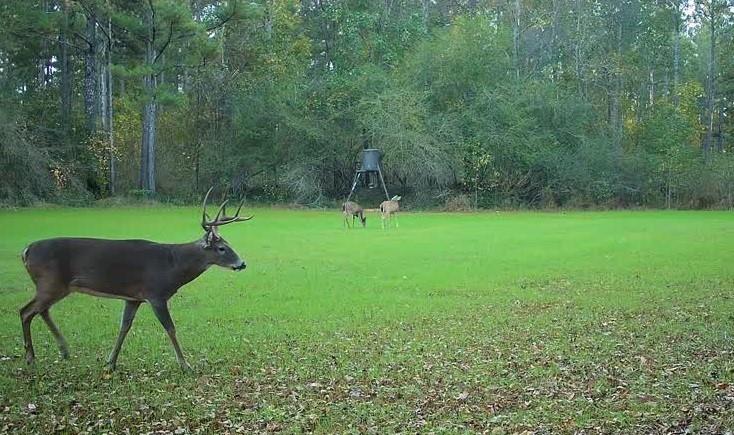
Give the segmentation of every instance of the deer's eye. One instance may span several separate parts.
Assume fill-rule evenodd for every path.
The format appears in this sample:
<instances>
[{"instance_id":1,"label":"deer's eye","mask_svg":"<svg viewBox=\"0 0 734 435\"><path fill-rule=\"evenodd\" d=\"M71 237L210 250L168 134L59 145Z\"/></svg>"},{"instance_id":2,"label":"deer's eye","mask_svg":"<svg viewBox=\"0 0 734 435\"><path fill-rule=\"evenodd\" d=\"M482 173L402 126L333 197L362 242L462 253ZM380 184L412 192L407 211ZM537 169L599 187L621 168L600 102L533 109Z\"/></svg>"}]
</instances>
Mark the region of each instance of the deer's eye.
<instances>
[{"instance_id":1,"label":"deer's eye","mask_svg":"<svg viewBox=\"0 0 734 435\"><path fill-rule=\"evenodd\" d=\"M217 248L217 249L219 253L223 253L225 252L225 248L220 246L220 247Z\"/></svg>"}]
</instances>

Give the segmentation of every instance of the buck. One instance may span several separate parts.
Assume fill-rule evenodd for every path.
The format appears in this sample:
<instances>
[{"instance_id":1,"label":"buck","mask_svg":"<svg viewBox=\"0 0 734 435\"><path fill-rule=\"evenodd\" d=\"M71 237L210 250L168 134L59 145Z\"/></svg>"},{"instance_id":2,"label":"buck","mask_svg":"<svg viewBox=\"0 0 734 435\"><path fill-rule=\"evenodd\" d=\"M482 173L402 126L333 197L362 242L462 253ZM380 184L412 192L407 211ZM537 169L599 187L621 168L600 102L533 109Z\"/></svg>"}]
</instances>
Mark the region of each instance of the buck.
<instances>
[{"instance_id":1,"label":"buck","mask_svg":"<svg viewBox=\"0 0 734 435\"><path fill-rule=\"evenodd\" d=\"M402 197L397 195L393 196L391 200L383 201L380 205L380 210L382 221L382 228L385 229L386 223L386 219L388 226L392 219L395 214L395 221L396 229L399 225L397 218L397 213L399 210L399 202Z\"/></svg>"},{"instance_id":2,"label":"buck","mask_svg":"<svg viewBox=\"0 0 734 435\"><path fill-rule=\"evenodd\" d=\"M344 223L346 227L349 227L349 221L348 219L351 215L353 228L355 217L359 217L360 221L365 228L366 224L366 218L364 215L364 209L360 205L355 202L349 201L342 204L342 213L344 217Z\"/></svg>"},{"instance_id":3,"label":"buck","mask_svg":"<svg viewBox=\"0 0 734 435\"><path fill-rule=\"evenodd\" d=\"M241 202L234 216L226 216L226 199L221 205L214 219L210 219L206 207L212 188L207 193L204 199L201 225L204 231L203 237L190 243L180 244L163 244L145 240L112 240L85 238L56 238L33 242L22 252L22 260L36 288L35 296L20 312L27 363L32 364L35 358L31 333L31 323L35 316L40 314L58 344L62 358L69 358L68 344L50 316L49 309L73 291L104 297L121 299L125 301L119 334L107 361L107 368L114 371L121 347L140 305L145 302L149 303L159 321L169 336L179 364L183 370L191 370L184 357L176 337L175 327L168 309L168 300L183 286L196 278L213 265L240 271L246 269L246 264L219 234L218 230L222 225L249 220L252 216L240 218Z\"/></svg>"}]
</instances>

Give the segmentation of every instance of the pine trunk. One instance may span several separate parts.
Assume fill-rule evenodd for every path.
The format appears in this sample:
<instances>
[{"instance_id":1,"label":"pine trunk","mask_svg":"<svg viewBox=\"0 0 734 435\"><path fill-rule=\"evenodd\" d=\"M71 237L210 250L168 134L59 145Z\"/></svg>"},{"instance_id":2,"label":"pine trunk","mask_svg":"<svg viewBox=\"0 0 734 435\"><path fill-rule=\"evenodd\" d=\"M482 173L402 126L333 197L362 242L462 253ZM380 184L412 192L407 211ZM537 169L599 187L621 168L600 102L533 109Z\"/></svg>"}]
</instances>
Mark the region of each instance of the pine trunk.
<instances>
[{"instance_id":1,"label":"pine trunk","mask_svg":"<svg viewBox=\"0 0 734 435\"><path fill-rule=\"evenodd\" d=\"M147 100L144 107L143 116L143 125L141 155L141 166L140 185L141 189L146 190L152 193L156 192L155 175L156 133L157 103L155 94L157 86L155 73L152 70L154 62L156 58L156 52L152 41L149 41L146 46L146 64L150 69L144 79L144 88Z\"/></svg>"},{"instance_id":2,"label":"pine trunk","mask_svg":"<svg viewBox=\"0 0 734 435\"><path fill-rule=\"evenodd\" d=\"M674 107L678 108L679 104L679 95L680 65L680 50L681 28L681 13L679 5L679 0L675 0L675 7L673 13L674 40L673 61L673 88L672 90Z\"/></svg>"},{"instance_id":3,"label":"pine trunk","mask_svg":"<svg viewBox=\"0 0 734 435\"><path fill-rule=\"evenodd\" d=\"M715 26L716 18L715 10L716 10L715 0L710 0L709 6L710 8L710 55L708 67L707 88L706 121L706 134L703 146L704 152L707 154L711 150L713 138L714 120L715 88L715 76L716 70L715 59L716 37L716 30Z\"/></svg>"},{"instance_id":4,"label":"pine trunk","mask_svg":"<svg viewBox=\"0 0 734 435\"><path fill-rule=\"evenodd\" d=\"M575 60L576 78L578 86L578 95L584 98L584 84L582 64L582 53L581 44L583 40L582 37L582 24L583 6L582 0L576 0L576 26L575 45L574 49L575 53Z\"/></svg>"},{"instance_id":5,"label":"pine trunk","mask_svg":"<svg viewBox=\"0 0 734 435\"><path fill-rule=\"evenodd\" d=\"M622 19L618 16L617 41L617 45L616 49L617 59L613 76L613 84L611 108L611 123L613 139L613 144L616 149L621 151L623 132L623 123L621 106L621 102L623 90L622 57L622 41L623 37L622 30Z\"/></svg>"},{"instance_id":6,"label":"pine trunk","mask_svg":"<svg viewBox=\"0 0 734 435\"><path fill-rule=\"evenodd\" d=\"M97 54L98 50L97 43L96 20L94 16L88 16L85 32L85 38L87 42L87 46L85 52L84 94L86 121L86 126L89 133L95 133L97 130L99 114L99 87L97 81Z\"/></svg>"},{"instance_id":7,"label":"pine trunk","mask_svg":"<svg viewBox=\"0 0 734 435\"><path fill-rule=\"evenodd\" d=\"M521 9L521 0L515 0L515 8L513 16L513 58L515 70L516 80L520 80L520 61L519 57L520 45L520 29L521 21L520 23Z\"/></svg>"},{"instance_id":8,"label":"pine trunk","mask_svg":"<svg viewBox=\"0 0 734 435\"><path fill-rule=\"evenodd\" d=\"M112 32L111 17L108 17L107 29L109 38L106 53L106 66L105 71L106 73L104 79L106 84L105 107L106 105L105 122L106 131L108 136L109 162L109 191L110 195L115 195L116 171L116 156L114 142L113 113L112 82Z\"/></svg>"},{"instance_id":9,"label":"pine trunk","mask_svg":"<svg viewBox=\"0 0 734 435\"><path fill-rule=\"evenodd\" d=\"M72 74L70 57L68 43L68 8L65 0L61 4L63 19L62 27L59 34L59 45L60 55L59 64L61 77L60 102L60 118L62 131L66 134L70 131L72 103Z\"/></svg>"}]
</instances>

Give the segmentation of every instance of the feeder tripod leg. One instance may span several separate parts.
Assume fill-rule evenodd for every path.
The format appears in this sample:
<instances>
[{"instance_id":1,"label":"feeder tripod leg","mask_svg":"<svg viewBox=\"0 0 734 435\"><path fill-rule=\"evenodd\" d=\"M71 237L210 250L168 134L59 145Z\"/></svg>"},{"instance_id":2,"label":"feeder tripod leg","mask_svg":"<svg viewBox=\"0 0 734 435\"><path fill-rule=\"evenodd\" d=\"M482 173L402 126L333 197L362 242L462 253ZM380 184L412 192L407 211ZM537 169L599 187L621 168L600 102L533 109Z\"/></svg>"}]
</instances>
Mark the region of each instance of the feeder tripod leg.
<instances>
[{"instance_id":1,"label":"feeder tripod leg","mask_svg":"<svg viewBox=\"0 0 734 435\"><path fill-rule=\"evenodd\" d=\"M389 201L390 199L389 195L387 191L383 176L381 170L382 169L378 167L378 172L383 188L387 200Z\"/></svg>"},{"instance_id":2,"label":"feeder tripod leg","mask_svg":"<svg viewBox=\"0 0 734 435\"><path fill-rule=\"evenodd\" d=\"M361 174L360 172L356 172L354 178L352 186L349 194L346 200L347 201L349 201L355 190Z\"/></svg>"}]
</instances>

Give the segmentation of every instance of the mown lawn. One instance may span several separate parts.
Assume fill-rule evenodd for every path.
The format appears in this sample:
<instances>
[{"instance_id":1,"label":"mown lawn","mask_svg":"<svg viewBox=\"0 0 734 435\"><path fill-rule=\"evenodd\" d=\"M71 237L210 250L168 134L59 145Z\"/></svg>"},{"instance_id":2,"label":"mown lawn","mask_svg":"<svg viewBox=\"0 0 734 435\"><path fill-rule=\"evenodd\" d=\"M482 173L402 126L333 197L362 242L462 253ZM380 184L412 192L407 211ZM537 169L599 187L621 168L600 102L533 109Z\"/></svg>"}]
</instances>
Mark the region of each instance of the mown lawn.
<instances>
[{"instance_id":1,"label":"mown lawn","mask_svg":"<svg viewBox=\"0 0 734 435\"><path fill-rule=\"evenodd\" d=\"M734 430L734 212L485 213L481 214L410 213L401 216L398 230L381 231L377 214L369 214L367 229L344 230L338 212L254 210L254 220L224 228L223 234L249 264L243 274L214 268L174 296L171 307L181 344L195 370L194 375L181 374L166 336L147 305L141 309L118 362L118 371L109 376L102 368L116 335L123 302L74 294L51 309L72 350L71 360L60 360L54 341L39 317L33 323L37 361L35 367L25 366L18 309L32 297L32 287L18 256L27 242L58 235L150 239L163 242L184 242L200 237L198 208L124 208L120 209L52 209L0 211L0 432L132 433L261 432L512 432L723 432Z\"/></svg>"}]
</instances>

